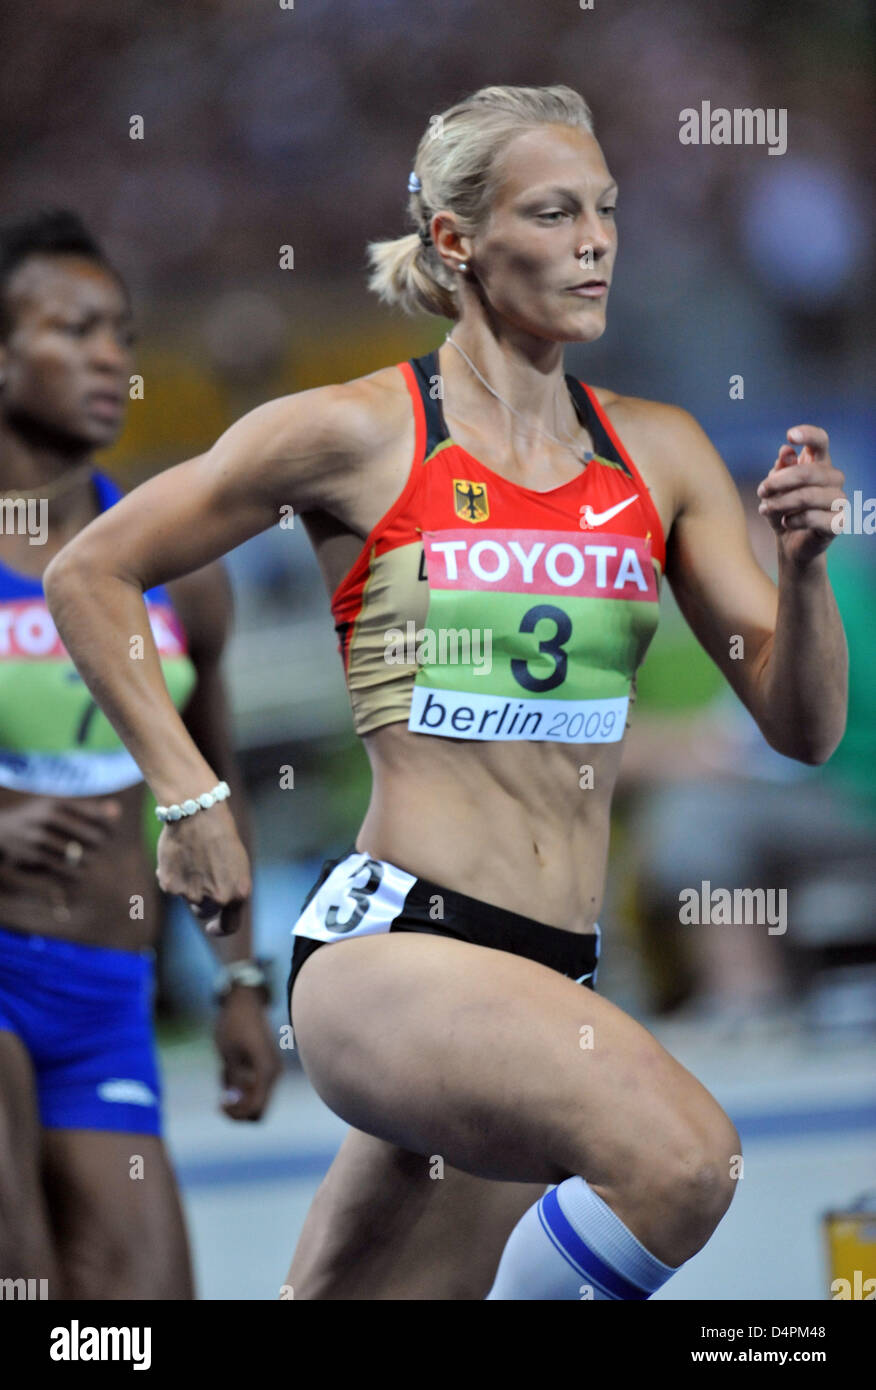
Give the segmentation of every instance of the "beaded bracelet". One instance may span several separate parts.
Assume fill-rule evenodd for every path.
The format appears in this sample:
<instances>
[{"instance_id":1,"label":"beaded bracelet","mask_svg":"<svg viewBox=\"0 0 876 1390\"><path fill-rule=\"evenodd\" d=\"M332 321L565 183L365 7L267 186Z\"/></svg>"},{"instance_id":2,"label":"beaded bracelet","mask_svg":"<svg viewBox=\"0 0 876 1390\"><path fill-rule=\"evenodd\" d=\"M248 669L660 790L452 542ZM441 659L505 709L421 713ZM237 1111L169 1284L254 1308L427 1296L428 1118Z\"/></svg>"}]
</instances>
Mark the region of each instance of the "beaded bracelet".
<instances>
[{"instance_id":1,"label":"beaded bracelet","mask_svg":"<svg viewBox=\"0 0 876 1390\"><path fill-rule=\"evenodd\" d=\"M184 817L190 816L202 809L206 810L213 806L217 801L225 800L230 794L230 789L226 781L220 781L212 790L201 795L195 799L188 799L181 804L175 803L169 806L155 806L155 815L160 822L176 821Z\"/></svg>"}]
</instances>

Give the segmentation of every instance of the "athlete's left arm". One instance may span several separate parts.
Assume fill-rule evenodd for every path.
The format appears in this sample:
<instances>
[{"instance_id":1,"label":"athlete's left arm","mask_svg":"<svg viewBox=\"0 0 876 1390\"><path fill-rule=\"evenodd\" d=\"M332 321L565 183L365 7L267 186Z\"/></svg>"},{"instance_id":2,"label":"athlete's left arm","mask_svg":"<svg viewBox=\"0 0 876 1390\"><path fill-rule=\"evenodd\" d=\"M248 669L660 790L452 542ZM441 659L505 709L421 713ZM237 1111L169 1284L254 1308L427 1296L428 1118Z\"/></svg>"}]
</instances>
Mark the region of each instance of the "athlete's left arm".
<instances>
[{"instance_id":1,"label":"athlete's left arm","mask_svg":"<svg viewBox=\"0 0 876 1390\"><path fill-rule=\"evenodd\" d=\"M181 713L188 732L211 767L229 784L236 826L249 858L253 859L252 827L244 784L233 748L230 712L221 661L233 622L233 595L224 563L217 561L165 585L186 632L190 656L198 677L192 695ZM281 1068L277 1046L268 1024L262 991L246 985L234 985L220 1006L214 1038L223 1064L224 1111L234 1119L259 1119ZM231 936L208 939L217 956L225 964L252 957L251 898L240 906L240 928Z\"/></svg>"},{"instance_id":2,"label":"athlete's left arm","mask_svg":"<svg viewBox=\"0 0 876 1390\"><path fill-rule=\"evenodd\" d=\"M778 553L778 586L765 574L752 553L741 499L725 464L694 418L676 407L661 407L657 433L675 484L676 510L668 547L667 575L681 609L693 631L756 720L767 742L780 753L805 763L822 764L832 755L845 730L848 682L848 655L843 626L827 574L826 550L836 533L831 527L839 514L830 504L843 497L843 475L831 464L826 431L812 425L793 426L758 489L761 511L775 531Z\"/></svg>"}]
</instances>

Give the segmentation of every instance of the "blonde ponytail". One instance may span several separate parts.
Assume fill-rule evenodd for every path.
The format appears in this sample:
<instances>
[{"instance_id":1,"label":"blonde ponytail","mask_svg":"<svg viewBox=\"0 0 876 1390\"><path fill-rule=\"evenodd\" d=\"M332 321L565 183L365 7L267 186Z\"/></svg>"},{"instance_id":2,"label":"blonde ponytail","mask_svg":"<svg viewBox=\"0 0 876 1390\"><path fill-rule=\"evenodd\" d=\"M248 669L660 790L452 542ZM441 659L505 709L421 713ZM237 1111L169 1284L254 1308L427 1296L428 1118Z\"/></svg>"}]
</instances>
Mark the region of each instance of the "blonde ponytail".
<instances>
[{"instance_id":1,"label":"blonde ponytail","mask_svg":"<svg viewBox=\"0 0 876 1390\"><path fill-rule=\"evenodd\" d=\"M418 232L395 239L370 242L366 250L372 269L368 284L385 303L402 308L406 313L426 312L448 318L457 317L457 309L452 285L448 284L450 276L441 262L436 267L434 249L424 244Z\"/></svg>"}]
</instances>

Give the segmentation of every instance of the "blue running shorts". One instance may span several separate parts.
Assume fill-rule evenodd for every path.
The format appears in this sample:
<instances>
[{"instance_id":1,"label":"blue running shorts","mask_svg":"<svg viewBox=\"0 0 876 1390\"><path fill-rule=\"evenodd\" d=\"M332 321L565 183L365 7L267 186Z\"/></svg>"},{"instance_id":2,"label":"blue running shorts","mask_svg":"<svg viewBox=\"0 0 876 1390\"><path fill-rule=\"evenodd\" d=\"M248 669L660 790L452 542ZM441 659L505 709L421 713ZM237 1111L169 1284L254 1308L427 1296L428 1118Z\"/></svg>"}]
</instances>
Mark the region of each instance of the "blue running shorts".
<instances>
[{"instance_id":1,"label":"blue running shorts","mask_svg":"<svg viewBox=\"0 0 876 1390\"><path fill-rule=\"evenodd\" d=\"M56 1129L87 1129L155 1134L161 1133L161 1091L152 1020L154 952L128 952L0 928L0 1029L17 1034L30 1056L35 1074L41 1126Z\"/></svg>"}]
</instances>

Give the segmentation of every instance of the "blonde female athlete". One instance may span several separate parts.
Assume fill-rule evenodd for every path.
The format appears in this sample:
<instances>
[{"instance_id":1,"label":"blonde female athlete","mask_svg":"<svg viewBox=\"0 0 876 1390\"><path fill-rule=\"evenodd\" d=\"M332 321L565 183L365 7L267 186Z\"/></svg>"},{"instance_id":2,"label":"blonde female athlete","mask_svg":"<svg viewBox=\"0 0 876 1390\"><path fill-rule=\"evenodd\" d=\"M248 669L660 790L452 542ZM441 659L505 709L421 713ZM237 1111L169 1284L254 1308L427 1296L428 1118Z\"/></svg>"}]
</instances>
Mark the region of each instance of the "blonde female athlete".
<instances>
[{"instance_id":1,"label":"blonde female athlete","mask_svg":"<svg viewBox=\"0 0 876 1390\"><path fill-rule=\"evenodd\" d=\"M614 184L580 95L564 87L484 89L449 109L421 140L408 187L417 233L372 247L372 286L391 302L454 319L452 336L427 357L262 405L235 425L207 452L147 482L86 529L50 566L45 579L53 615L83 675L163 804L195 799L218 781L172 709L154 651L128 661L128 634L142 628L142 591L205 564L279 520L284 505L302 513L332 600L356 722L374 769L373 797L351 853L327 864L295 926L290 1005L301 1060L320 1096L352 1127L311 1208L288 1278L296 1299L645 1299L708 1240L731 1201L740 1139L716 1101L642 1026L593 991L613 787L633 677L656 624L659 581L665 571L693 629L777 750L808 763L826 760L843 732L847 652L824 560L843 477L831 465L823 429L793 427L760 489L780 549L777 590L750 554L738 492L708 439L684 410L582 385L563 373L563 343L595 341L603 332L617 246ZM167 825L160 840L159 882L204 909L231 913L250 891L250 866L227 800ZM401 639L412 633L440 659L421 662Z\"/></svg>"}]
</instances>

